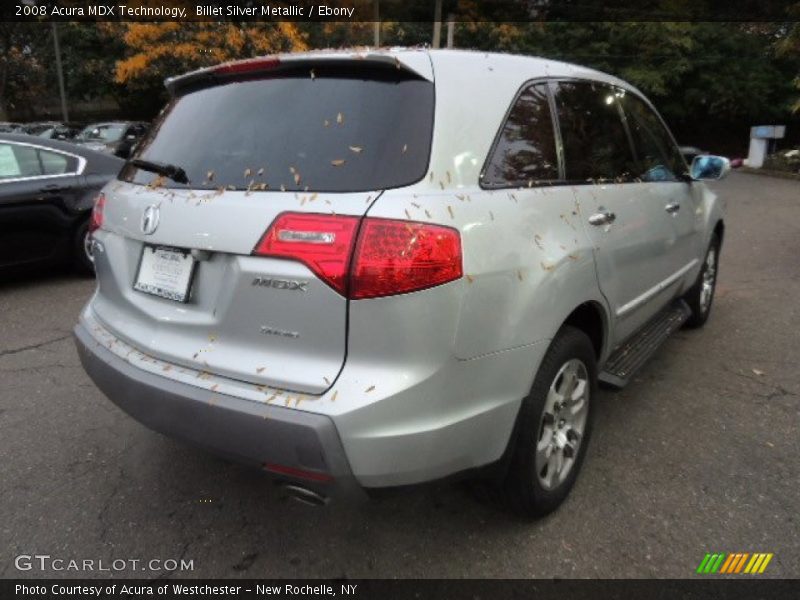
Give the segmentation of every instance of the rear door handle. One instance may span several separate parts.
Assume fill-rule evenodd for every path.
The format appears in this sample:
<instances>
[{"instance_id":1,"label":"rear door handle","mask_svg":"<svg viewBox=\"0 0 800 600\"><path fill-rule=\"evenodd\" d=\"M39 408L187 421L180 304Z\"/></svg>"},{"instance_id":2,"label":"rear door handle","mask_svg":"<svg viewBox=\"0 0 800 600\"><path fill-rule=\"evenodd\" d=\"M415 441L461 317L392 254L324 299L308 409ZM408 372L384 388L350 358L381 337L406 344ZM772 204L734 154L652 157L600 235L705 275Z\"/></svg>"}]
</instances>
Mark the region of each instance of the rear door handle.
<instances>
[{"instance_id":1,"label":"rear door handle","mask_svg":"<svg viewBox=\"0 0 800 600\"><path fill-rule=\"evenodd\" d=\"M665 211L671 214L677 213L680 209L680 204L676 202L668 203L665 207Z\"/></svg>"},{"instance_id":2,"label":"rear door handle","mask_svg":"<svg viewBox=\"0 0 800 600\"><path fill-rule=\"evenodd\" d=\"M601 207L597 210L600 211L590 216L588 220L590 224L597 226L609 224L614 222L616 218L616 214Z\"/></svg>"},{"instance_id":3,"label":"rear door handle","mask_svg":"<svg viewBox=\"0 0 800 600\"><path fill-rule=\"evenodd\" d=\"M59 193L67 191L69 187L56 184L50 184L42 187L40 192L49 193Z\"/></svg>"}]
</instances>

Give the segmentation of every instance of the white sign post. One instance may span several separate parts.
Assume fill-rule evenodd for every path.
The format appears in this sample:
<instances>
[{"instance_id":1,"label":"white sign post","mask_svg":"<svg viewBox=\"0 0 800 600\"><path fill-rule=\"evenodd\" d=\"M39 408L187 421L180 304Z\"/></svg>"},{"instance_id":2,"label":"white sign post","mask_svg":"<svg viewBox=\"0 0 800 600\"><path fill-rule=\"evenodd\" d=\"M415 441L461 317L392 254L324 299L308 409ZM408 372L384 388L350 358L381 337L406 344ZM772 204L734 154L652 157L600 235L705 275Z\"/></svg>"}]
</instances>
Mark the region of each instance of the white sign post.
<instances>
[{"instance_id":1,"label":"white sign post","mask_svg":"<svg viewBox=\"0 0 800 600\"><path fill-rule=\"evenodd\" d=\"M755 168L761 168L768 153L769 149L769 140L782 139L785 135L785 126L777 125L763 125L751 127L749 151L747 161L747 166Z\"/></svg>"}]
</instances>

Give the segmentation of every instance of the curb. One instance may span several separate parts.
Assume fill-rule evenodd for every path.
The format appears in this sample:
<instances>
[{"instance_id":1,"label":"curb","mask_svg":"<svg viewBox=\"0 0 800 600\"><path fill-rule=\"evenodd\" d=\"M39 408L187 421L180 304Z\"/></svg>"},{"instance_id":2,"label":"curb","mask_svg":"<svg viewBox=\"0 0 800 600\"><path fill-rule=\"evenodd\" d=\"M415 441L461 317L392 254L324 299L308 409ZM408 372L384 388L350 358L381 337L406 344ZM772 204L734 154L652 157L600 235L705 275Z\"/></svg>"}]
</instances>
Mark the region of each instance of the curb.
<instances>
[{"instance_id":1,"label":"curb","mask_svg":"<svg viewBox=\"0 0 800 600\"><path fill-rule=\"evenodd\" d=\"M796 173L785 171L772 170L760 168L759 169L742 166L735 171L751 174L793 180L800 181L800 173Z\"/></svg>"}]
</instances>

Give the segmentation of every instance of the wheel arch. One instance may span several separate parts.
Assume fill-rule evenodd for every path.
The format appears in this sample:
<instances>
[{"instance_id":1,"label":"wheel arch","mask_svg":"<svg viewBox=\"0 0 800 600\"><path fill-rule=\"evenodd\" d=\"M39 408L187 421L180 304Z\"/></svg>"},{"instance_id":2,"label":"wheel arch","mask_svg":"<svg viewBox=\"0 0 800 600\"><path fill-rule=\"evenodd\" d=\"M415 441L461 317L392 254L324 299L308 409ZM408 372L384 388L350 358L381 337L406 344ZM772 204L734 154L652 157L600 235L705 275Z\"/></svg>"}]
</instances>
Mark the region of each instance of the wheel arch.
<instances>
[{"instance_id":1,"label":"wheel arch","mask_svg":"<svg viewBox=\"0 0 800 600\"><path fill-rule=\"evenodd\" d=\"M595 355L599 364L604 353L608 337L609 326L608 317L605 310L599 302L593 301L587 301L576 307L567 317L562 324L561 327L568 325L576 328L584 332L589 338L595 351Z\"/></svg>"},{"instance_id":2,"label":"wheel arch","mask_svg":"<svg viewBox=\"0 0 800 600\"><path fill-rule=\"evenodd\" d=\"M720 246L721 248L724 238L725 227L723 219L719 219L716 223L713 230L714 234L716 234Z\"/></svg>"}]
</instances>

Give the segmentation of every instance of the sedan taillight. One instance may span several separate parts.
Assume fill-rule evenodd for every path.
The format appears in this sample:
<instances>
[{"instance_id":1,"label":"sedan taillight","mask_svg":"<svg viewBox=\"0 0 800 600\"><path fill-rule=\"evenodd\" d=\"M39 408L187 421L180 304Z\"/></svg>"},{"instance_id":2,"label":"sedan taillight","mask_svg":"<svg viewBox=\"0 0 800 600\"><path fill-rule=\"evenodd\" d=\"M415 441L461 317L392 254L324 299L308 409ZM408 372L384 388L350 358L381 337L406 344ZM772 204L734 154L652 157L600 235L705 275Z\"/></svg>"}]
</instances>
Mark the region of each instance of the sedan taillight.
<instances>
[{"instance_id":1,"label":"sedan taillight","mask_svg":"<svg viewBox=\"0 0 800 600\"><path fill-rule=\"evenodd\" d=\"M101 228L104 222L104 211L106 200L104 193L100 193L95 200L88 228L90 233L91 233Z\"/></svg>"}]
</instances>

